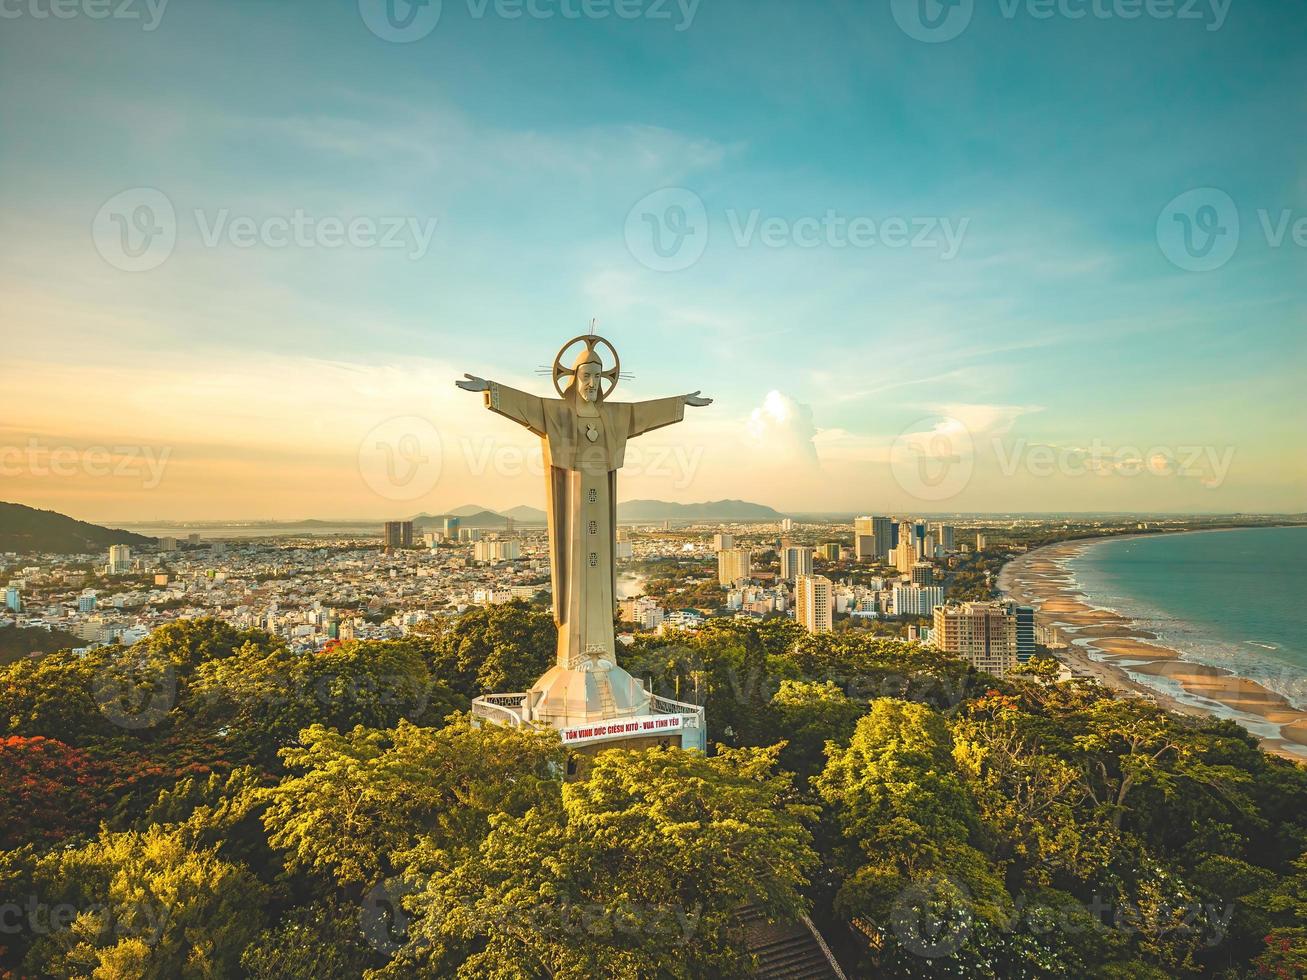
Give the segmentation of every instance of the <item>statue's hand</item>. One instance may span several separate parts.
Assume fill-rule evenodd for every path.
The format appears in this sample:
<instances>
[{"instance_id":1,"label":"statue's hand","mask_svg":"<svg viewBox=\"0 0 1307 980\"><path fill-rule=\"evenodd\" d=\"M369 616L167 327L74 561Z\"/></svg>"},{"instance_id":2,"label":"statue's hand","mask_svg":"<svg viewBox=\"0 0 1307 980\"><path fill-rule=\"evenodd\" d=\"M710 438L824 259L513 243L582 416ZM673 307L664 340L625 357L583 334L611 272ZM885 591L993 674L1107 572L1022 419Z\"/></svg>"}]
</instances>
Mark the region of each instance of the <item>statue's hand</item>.
<instances>
[{"instance_id":1,"label":"statue's hand","mask_svg":"<svg viewBox=\"0 0 1307 980\"><path fill-rule=\"evenodd\" d=\"M489 390L489 382L482 378L469 374L463 376L468 380L460 380L456 381L456 385L463 390L478 392Z\"/></svg>"},{"instance_id":2,"label":"statue's hand","mask_svg":"<svg viewBox=\"0 0 1307 980\"><path fill-rule=\"evenodd\" d=\"M712 404L713 398L702 397L698 390L685 396L686 404L695 407L704 407Z\"/></svg>"}]
</instances>

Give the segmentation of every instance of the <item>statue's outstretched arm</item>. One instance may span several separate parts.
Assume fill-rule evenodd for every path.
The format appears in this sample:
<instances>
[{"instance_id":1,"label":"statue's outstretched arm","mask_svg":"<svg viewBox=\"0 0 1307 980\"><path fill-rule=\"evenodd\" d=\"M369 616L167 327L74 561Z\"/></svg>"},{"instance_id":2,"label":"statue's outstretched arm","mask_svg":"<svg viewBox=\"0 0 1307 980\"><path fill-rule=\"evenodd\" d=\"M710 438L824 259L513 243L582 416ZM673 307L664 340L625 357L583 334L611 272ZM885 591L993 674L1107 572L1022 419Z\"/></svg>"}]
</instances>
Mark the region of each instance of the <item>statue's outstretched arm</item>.
<instances>
[{"instance_id":1,"label":"statue's outstretched arm","mask_svg":"<svg viewBox=\"0 0 1307 980\"><path fill-rule=\"evenodd\" d=\"M524 426L542 438L546 433L544 400L528 393L466 373L465 380L456 381L456 386L469 391L484 392L485 405L490 410L513 420Z\"/></svg>"},{"instance_id":2,"label":"statue's outstretched arm","mask_svg":"<svg viewBox=\"0 0 1307 980\"><path fill-rule=\"evenodd\" d=\"M697 391L690 394L661 399L631 403L631 421L627 436L636 436L646 432L683 421L685 406L702 407L712 403L712 399L701 397Z\"/></svg>"}]
</instances>

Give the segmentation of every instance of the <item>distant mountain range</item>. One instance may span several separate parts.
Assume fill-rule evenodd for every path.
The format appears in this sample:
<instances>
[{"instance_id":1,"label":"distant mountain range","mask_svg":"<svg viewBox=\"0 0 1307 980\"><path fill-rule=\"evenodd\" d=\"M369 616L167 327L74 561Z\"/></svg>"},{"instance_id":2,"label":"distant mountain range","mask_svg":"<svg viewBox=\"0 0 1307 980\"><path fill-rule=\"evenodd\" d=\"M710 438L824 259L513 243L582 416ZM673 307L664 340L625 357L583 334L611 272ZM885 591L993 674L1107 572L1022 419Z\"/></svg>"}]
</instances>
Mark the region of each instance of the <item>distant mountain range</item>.
<instances>
[{"instance_id":1,"label":"distant mountain range","mask_svg":"<svg viewBox=\"0 0 1307 980\"><path fill-rule=\"evenodd\" d=\"M682 504L653 500L635 500L618 504L618 521L634 522L663 521L667 520L700 522L707 521L740 522L770 522L782 520L786 516L768 506L741 500L726 500L687 504Z\"/></svg>"},{"instance_id":2,"label":"distant mountain range","mask_svg":"<svg viewBox=\"0 0 1307 980\"><path fill-rule=\"evenodd\" d=\"M520 505L501 512L473 504L453 508L446 514L433 515L424 513L417 515L413 518L416 528L438 527L446 517L457 517L463 527L487 529L504 528L509 518L519 525L535 525L544 526L547 522L546 514L543 510L525 505Z\"/></svg>"},{"instance_id":3,"label":"distant mountain range","mask_svg":"<svg viewBox=\"0 0 1307 980\"><path fill-rule=\"evenodd\" d=\"M786 516L768 506L741 500L727 500L688 504L683 504L654 500L636 500L618 504L618 520L624 522L639 523L671 520L690 522L714 521L729 522L775 522ZM415 526L421 528L438 526L446 516L458 517L463 528L502 529L510 517L517 525L542 526L547 522L547 514L541 509L522 505L500 512L472 504L454 508L445 515L420 514L414 517Z\"/></svg>"},{"instance_id":4,"label":"distant mountain range","mask_svg":"<svg viewBox=\"0 0 1307 980\"><path fill-rule=\"evenodd\" d=\"M113 529L80 521L52 511L40 510L16 503L0 502L0 552L44 552L66 554L91 553L107 549L110 545L121 544L144 546L156 543L156 539L119 529Z\"/></svg>"}]
</instances>

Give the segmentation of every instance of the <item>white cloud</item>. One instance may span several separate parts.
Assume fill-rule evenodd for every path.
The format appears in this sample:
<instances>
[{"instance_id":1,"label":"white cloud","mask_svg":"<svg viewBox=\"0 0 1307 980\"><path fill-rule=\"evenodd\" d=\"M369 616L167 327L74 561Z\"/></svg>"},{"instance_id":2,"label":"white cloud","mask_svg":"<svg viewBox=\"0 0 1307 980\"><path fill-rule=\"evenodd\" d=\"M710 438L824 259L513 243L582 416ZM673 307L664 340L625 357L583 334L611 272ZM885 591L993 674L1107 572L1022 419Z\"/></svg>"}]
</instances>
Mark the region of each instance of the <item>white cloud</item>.
<instances>
[{"instance_id":1,"label":"white cloud","mask_svg":"<svg viewBox=\"0 0 1307 980\"><path fill-rule=\"evenodd\" d=\"M746 422L746 432L750 442L763 450L778 463L803 463L816 466L818 458L813 440L816 435L811 406L799 403L776 389L767 394L761 405L753 410Z\"/></svg>"}]
</instances>

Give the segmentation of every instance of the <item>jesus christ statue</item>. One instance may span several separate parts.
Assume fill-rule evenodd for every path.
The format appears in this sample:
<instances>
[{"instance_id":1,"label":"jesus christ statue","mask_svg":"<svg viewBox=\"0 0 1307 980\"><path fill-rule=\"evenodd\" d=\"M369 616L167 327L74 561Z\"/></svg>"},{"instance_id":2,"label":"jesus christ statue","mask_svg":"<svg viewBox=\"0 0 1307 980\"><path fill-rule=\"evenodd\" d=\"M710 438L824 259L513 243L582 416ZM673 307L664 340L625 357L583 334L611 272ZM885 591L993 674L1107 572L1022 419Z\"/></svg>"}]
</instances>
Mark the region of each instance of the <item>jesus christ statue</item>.
<instances>
[{"instance_id":1,"label":"jesus christ statue","mask_svg":"<svg viewBox=\"0 0 1307 980\"><path fill-rule=\"evenodd\" d=\"M685 406L706 406L712 402L698 393L632 403L608 402L621 374L616 348L606 339L590 333L567 342L555 358L551 375L560 398L543 398L469 374L455 384L466 390L484 392L486 408L515 421L541 438L545 464L554 617L558 627L557 663L531 691L543 714L590 720L636 713L647 707L648 695L616 664L613 619L616 607L615 592L616 476L623 464L627 439L683 420ZM598 348L606 347L612 362L606 367ZM568 354L582 345L571 366L566 365Z\"/></svg>"}]
</instances>

